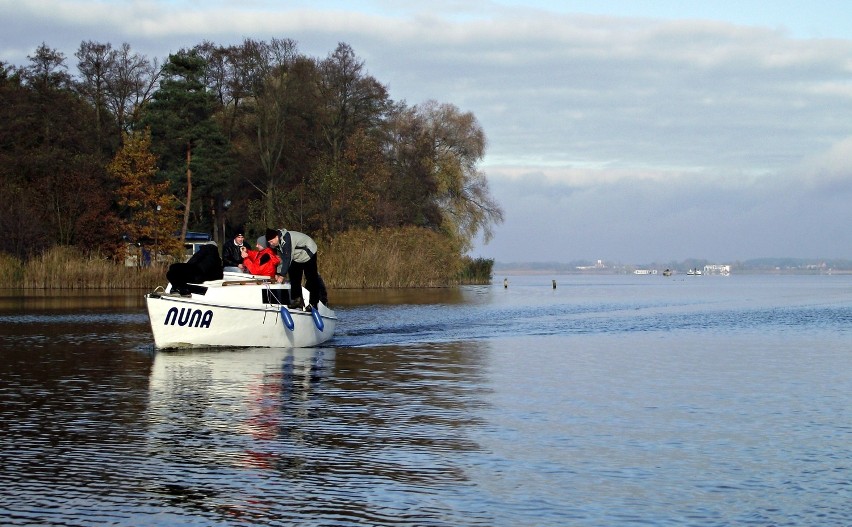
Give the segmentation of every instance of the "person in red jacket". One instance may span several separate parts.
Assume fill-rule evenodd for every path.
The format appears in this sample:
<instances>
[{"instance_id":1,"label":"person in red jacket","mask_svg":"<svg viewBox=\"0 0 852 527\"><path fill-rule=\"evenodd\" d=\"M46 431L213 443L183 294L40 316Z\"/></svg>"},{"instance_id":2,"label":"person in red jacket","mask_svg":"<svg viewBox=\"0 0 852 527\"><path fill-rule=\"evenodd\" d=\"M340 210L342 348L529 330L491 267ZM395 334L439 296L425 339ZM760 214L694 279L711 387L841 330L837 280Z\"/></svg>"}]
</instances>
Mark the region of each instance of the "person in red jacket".
<instances>
[{"instance_id":1,"label":"person in red jacket","mask_svg":"<svg viewBox=\"0 0 852 527\"><path fill-rule=\"evenodd\" d=\"M249 250L244 246L240 248L246 270L253 275L267 276L274 279L276 273L277 267L281 262L279 256L270 248L265 248L261 250Z\"/></svg>"}]
</instances>

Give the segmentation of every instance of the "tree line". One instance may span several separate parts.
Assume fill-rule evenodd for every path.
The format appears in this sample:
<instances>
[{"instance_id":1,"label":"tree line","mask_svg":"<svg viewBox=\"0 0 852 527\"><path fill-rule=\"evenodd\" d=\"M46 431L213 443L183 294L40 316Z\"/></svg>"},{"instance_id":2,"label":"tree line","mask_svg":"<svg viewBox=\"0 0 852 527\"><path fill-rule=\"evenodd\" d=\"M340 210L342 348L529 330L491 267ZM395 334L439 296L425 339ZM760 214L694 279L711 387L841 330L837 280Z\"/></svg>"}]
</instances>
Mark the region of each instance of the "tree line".
<instances>
[{"instance_id":1,"label":"tree line","mask_svg":"<svg viewBox=\"0 0 852 527\"><path fill-rule=\"evenodd\" d=\"M329 240L349 230L422 227L448 236L462 257L477 235L489 239L494 225L502 221L502 210L490 194L486 177L477 167L485 153L486 137L474 115L451 104L429 101L412 106L390 98L386 86L370 75L350 46L342 42L325 59L305 56L291 39L273 39L269 42L246 39L240 45L222 46L207 41L171 55L162 63L133 51L128 43L115 48L109 43L83 41L76 53L76 74L71 75L65 54L42 44L22 67L0 62L0 218L0 251L23 258L59 244L120 257L127 240L167 250L178 248L187 230L209 232L220 242L238 230L260 234L267 226L284 227Z\"/></svg>"}]
</instances>

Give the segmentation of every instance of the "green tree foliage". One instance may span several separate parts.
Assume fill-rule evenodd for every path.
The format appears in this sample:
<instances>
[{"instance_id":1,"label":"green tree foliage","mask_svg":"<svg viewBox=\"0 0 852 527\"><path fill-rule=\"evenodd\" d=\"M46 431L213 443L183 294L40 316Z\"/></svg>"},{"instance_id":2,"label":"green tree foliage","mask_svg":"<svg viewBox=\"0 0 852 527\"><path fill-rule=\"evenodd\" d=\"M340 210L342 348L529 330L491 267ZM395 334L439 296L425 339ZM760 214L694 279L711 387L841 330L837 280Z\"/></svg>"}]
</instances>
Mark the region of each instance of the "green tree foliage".
<instances>
[{"instance_id":1,"label":"green tree foliage","mask_svg":"<svg viewBox=\"0 0 852 527\"><path fill-rule=\"evenodd\" d=\"M181 239L185 238L192 212L195 225L211 228L215 223L215 202L221 199L231 166L229 147L217 123L213 120L214 100L203 82L207 62L194 51L184 51L170 56L164 68L164 78L159 89L154 95L144 115L143 123L151 129L155 152L159 155L162 170L172 183L174 190L184 198L184 217L181 229ZM193 203L193 192L199 196Z\"/></svg>"}]
</instances>

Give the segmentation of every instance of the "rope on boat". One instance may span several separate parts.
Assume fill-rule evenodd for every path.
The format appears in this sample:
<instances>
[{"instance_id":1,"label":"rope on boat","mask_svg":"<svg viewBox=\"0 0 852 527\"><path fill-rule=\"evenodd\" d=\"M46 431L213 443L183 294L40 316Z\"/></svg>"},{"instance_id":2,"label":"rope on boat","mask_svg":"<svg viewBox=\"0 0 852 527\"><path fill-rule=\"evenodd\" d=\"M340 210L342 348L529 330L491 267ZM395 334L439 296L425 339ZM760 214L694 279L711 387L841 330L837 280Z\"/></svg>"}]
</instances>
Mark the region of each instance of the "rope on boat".
<instances>
[{"instance_id":1,"label":"rope on boat","mask_svg":"<svg viewBox=\"0 0 852 527\"><path fill-rule=\"evenodd\" d=\"M152 298L159 298L166 294L163 286L156 286L155 288L148 296Z\"/></svg>"},{"instance_id":2,"label":"rope on boat","mask_svg":"<svg viewBox=\"0 0 852 527\"><path fill-rule=\"evenodd\" d=\"M273 298L279 301L278 306L279 308L277 312L281 316L283 324L291 331L293 331L295 326L293 318L289 311L287 306L281 304L277 296L272 293L271 281L265 281L264 285L266 286L268 296L266 298ZM264 320L265 321L266 312L265 311ZM260 285L261 281L257 283Z\"/></svg>"}]
</instances>

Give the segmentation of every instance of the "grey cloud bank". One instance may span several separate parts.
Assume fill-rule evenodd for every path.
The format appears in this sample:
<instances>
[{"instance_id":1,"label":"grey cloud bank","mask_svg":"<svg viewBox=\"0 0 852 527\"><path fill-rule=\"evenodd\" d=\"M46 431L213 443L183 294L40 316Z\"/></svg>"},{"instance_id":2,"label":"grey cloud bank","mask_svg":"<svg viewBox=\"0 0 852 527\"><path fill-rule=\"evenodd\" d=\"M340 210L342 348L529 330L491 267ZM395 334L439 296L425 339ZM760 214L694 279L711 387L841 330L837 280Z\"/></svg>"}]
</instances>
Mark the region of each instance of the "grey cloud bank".
<instances>
[{"instance_id":1,"label":"grey cloud bank","mask_svg":"<svg viewBox=\"0 0 852 527\"><path fill-rule=\"evenodd\" d=\"M66 53L73 68L73 55L82 40L130 44L135 50L157 58L208 39L220 45L275 37L294 38L306 54L322 58L341 41L349 43L378 80L388 85L393 98L417 104L432 98L475 113L490 140L482 168L507 215L491 243L477 246L473 254L503 261L564 261L599 258L629 262L662 261L692 257L724 261L769 256L852 258L848 226L852 221L852 132L852 41L844 38L819 39L793 38L787 30L696 19L687 20L575 14L482 4L463 12L430 8L429 12L352 9L343 4L287 9L257 2L247 9L225 1L208 8L164 2L0 2L4 17L0 59L21 66L41 41Z\"/></svg>"}]
</instances>

